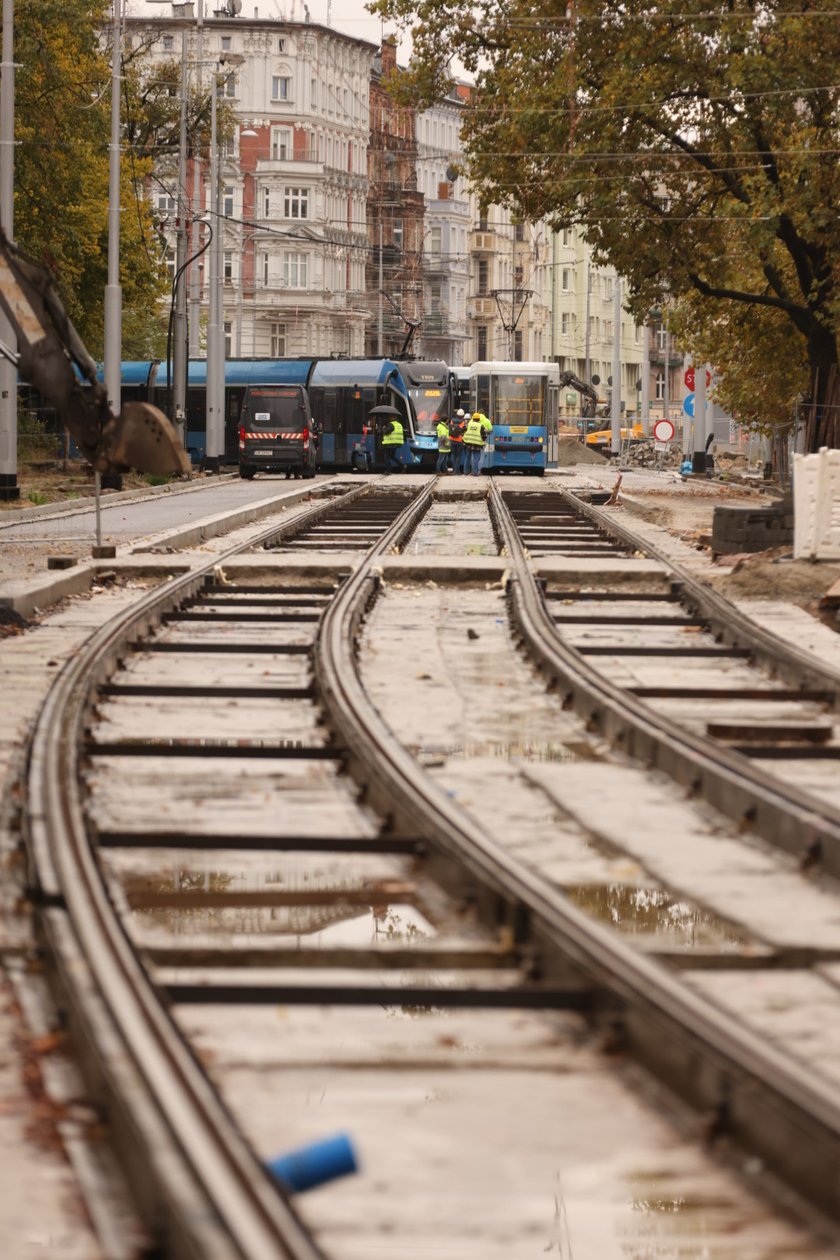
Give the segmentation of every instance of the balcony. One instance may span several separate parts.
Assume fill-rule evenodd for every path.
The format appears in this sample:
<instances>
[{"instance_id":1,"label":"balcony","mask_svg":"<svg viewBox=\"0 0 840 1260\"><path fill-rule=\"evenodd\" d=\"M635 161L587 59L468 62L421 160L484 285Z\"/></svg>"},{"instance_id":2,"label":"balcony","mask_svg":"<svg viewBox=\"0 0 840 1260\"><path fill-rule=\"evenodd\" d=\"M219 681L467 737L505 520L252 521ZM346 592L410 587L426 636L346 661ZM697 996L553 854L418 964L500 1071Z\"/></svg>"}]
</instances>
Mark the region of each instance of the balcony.
<instances>
[{"instance_id":1,"label":"balcony","mask_svg":"<svg viewBox=\"0 0 840 1260\"><path fill-rule=\"evenodd\" d=\"M488 230L489 231L472 231L470 234L470 248L472 252L481 253L494 253L499 252L500 242L497 232Z\"/></svg>"}]
</instances>

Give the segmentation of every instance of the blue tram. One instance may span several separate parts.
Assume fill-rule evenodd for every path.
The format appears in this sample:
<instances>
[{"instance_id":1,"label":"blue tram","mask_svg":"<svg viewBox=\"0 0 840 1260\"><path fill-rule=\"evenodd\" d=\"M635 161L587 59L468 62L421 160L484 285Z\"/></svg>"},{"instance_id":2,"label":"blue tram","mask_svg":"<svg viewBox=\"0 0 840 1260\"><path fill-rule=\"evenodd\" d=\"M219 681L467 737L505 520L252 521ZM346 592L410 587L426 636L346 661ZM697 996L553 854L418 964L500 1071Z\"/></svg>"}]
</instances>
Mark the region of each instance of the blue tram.
<instances>
[{"instance_id":1,"label":"blue tram","mask_svg":"<svg viewBox=\"0 0 840 1260\"><path fill-rule=\"evenodd\" d=\"M248 387L297 384L306 388L319 443L319 467L324 470L347 468L359 471L374 471L384 466L381 446L368 417L373 406L392 405L399 412L406 438L403 456L407 470L422 468L428 440L419 434L414 404L403 374L404 365L385 359L358 360L301 358L276 360L229 359L225 362L224 445L221 455L222 463L237 464L239 456L239 423ZM147 400L171 414L166 364L155 361L122 363L122 400ZM205 455L206 401L206 360L189 361L186 407L186 446L193 463L201 463Z\"/></svg>"},{"instance_id":2,"label":"blue tram","mask_svg":"<svg viewBox=\"0 0 840 1260\"><path fill-rule=\"evenodd\" d=\"M516 471L543 476L546 468L549 439L556 434L559 399L559 368L557 363L537 362L476 362L468 369L469 389L469 410L483 412L492 420L493 430L484 452L482 471L492 474L503 471Z\"/></svg>"}]
</instances>

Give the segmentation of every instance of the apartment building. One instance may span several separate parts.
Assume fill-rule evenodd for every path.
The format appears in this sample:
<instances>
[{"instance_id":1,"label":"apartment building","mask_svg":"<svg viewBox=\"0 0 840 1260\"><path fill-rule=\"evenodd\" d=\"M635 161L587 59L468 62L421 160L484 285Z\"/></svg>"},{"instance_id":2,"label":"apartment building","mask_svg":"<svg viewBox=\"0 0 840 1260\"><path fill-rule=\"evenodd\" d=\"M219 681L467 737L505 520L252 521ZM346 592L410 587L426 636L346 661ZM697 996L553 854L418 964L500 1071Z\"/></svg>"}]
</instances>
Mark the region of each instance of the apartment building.
<instances>
[{"instance_id":1,"label":"apartment building","mask_svg":"<svg viewBox=\"0 0 840 1260\"><path fill-rule=\"evenodd\" d=\"M467 311L470 282L469 232L470 228L470 202L460 167L462 156L460 133L464 101L463 90L454 84L450 95L443 101L417 116L417 167L418 187L425 199L425 228L423 242L424 291L423 321L419 333L417 353L426 359L440 359L455 366L465 363L469 337Z\"/></svg>"},{"instance_id":2,"label":"apartment building","mask_svg":"<svg viewBox=\"0 0 840 1260\"><path fill-rule=\"evenodd\" d=\"M370 129L370 79L376 46L317 24L235 16L218 10L199 25L189 4L177 6L179 18L127 18L126 37L150 40L150 61L179 58L185 29L191 80L208 90L215 76L221 98L234 108L236 129L232 144L220 148L221 189L220 212L223 237L223 317L227 355L249 357L296 355L363 354L370 313L366 292L369 249L366 202ZM172 252L178 203L177 155L158 163L152 195L163 215L162 228ZM208 154L201 154L197 196L194 164L190 161L184 197L188 218L206 215L210 204ZM198 285L191 290L192 352L204 354L202 329L208 301L208 269L205 255L197 273Z\"/></svg>"},{"instance_id":3,"label":"apartment building","mask_svg":"<svg viewBox=\"0 0 840 1260\"><path fill-rule=\"evenodd\" d=\"M550 288L551 324L548 357L558 361L560 368L596 385L604 406L610 403L614 339L616 271L612 268L595 266L590 249L578 228L570 228L551 234ZM620 329L621 363L620 389L624 415L639 415L641 404L641 374L644 355L643 330L623 308ZM571 417L580 415L580 399L575 391L561 391L561 413Z\"/></svg>"}]
</instances>

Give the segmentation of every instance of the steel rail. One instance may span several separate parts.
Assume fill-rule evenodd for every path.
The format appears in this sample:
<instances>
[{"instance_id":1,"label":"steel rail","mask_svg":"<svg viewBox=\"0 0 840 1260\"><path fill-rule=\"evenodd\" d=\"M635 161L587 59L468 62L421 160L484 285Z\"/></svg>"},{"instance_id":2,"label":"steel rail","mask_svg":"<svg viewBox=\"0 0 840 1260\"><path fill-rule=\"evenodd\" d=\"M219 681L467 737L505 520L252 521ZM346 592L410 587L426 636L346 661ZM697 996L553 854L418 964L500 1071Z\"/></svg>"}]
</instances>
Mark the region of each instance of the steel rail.
<instances>
[{"instance_id":1,"label":"steel rail","mask_svg":"<svg viewBox=\"0 0 840 1260\"><path fill-rule=\"evenodd\" d=\"M73 1035L82 1051L81 1066L127 1168L130 1187L164 1254L182 1260L242 1258L249 1260L323 1260L323 1255L291 1206L253 1153L172 1021L126 934L108 894L84 816L79 766L87 713L95 688L109 677L130 640L159 621L162 615L200 588L214 568L277 535L277 525L152 592L101 629L63 669L44 703L30 744L28 801L25 822L41 932L48 949L48 962ZM418 496L398 520L417 517ZM365 493L367 486L350 491L352 498ZM395 526L386 537L400 536Z\"/></svg>"},{"instance_id":2,"label":"steel rail","mask_svg":"<svg viewBox=\"0 0 840 1260\"><path fill-rule=\"evenodd\" d=\"M769 843L835 877L840 877L840 812L828 802L763 772L746 755L703 738L610 681L558 634L526 559L526 551L497 486L491 486L489 503L498 531L518 577L508 589L515 619L521 630L525 620L542 628L530 644L546 670L586 720L627 755L660 769L694 793L699 793L726 816L750 828ZM730 645L742 644L768 664L784 663L791 672L801 663L809 669L801 681L831 689L840 682L836 676L821 673L812 661L768 632L755 627L724 598L710 591L656 548L648 553L690 591L702 614L714 619L715 632L723 634L729 609L736 615L728 628ZM638 551L647 551L647 543L607 519L604 528ZM561 491L561 497L602 525L601 514Z\"/></svg>"},{"instance_id":3,"label":"steel rail","mask_svg":"<svg viewBox=\"0 0 840 1260\"><path fill-rule=\"evenodd\" d=\"M666 1084L712 1117L715 1131L727 1134L760 1156L772 1170L833 1219L840 1219L840 1105L834 1087L805 1070L668 973L663 967L629 948L487 837L483 829L460 809L397 741L366 694L359 678L353 644L378 585L362 571L349 578L326 611L315 653L316 682L324 706L349 753L349 767L375 804L391 810L393 831L421 837L429 843L429 866L449 889L460 887L466 906L532 958L533 976L549 986L571 980L591 993L600 1020L620 1029L623 1042L632 1054Z\"/></svg>"}]
</instances>

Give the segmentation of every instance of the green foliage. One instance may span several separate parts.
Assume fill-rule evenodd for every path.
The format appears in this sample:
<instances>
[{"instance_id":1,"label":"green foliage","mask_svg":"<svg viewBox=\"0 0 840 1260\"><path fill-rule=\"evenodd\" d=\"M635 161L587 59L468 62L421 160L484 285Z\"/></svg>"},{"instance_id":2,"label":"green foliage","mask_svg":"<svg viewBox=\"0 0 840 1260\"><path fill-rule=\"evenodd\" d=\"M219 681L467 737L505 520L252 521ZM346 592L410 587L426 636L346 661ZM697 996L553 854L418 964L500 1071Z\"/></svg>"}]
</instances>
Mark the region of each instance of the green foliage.
<instances>
[{"instance_id":1,"label":"green foliage","mask_svg":"<svg viewBox=\"0 0 840 1260\"><path fill-rule=\"evenodd\" d=\"M107 281L108 209L110 118L110 71L108 51L100 45L100 32L107 31L110 6L100 0L31 0L16 6L14 54L17 65L15 85L15 236L24 249L47 265L57 279L70 314L92 354L102 354L104 288ZM122 163L120 276L125 311L148 308L159 296L165 283L142 186L149 162Z\"/></svg>"},{"instance_id":2,"label":"green foliage","mask_svg":"<svg viewBox=\"0 0 840 1260\"><path fill-rule=\"evenodd\" d=\"M393 90L426 104L448 88L449 70L439 53L445 47L476 79L476 90L464 124L470 172L484 202L506 204L529 220L546 217L557 226L581 225L599 260L613 264L629 282L629 305L640 320L653 305L686 300L682 315L716 364L737 367L732 346L747 343L759 364L771 347L779 391L788 399L801 388L803 350L820 397L836 370L840 301L838 290L840 167L836 157L840 135L840 26L831 0L674 0L625 0L620 6L582 0L567 8L566 0L511 0L501 8L492 0L375 0L370 9L413 29L414 63ZM709 311L701 316L696 297L705 298Z\"/></svg>"}]
</instances>

